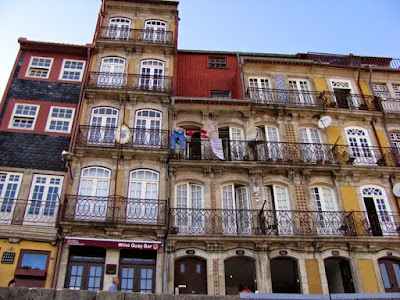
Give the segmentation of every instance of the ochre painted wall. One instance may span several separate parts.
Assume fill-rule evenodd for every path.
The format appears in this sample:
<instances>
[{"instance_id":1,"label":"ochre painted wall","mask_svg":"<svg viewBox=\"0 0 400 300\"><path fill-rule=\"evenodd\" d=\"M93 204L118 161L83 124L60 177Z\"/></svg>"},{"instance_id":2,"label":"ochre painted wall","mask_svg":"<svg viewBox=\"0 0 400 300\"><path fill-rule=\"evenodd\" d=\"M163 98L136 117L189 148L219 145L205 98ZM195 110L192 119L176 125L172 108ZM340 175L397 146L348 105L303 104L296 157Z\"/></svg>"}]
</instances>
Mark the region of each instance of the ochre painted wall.
<instances>
[{"instance_id":1,"label":"ochre painted wall","mask_svg":"<svg viewBox=\"0 0 400 300\"><path fill-rule=\"evenodd\" d=\"M56 247L48 243L37 242L27 241L22 241L18 243L11 243L6 239L0 239L0 254L2 258L4 252L11 252L15 253L15 258L13 264L1 264L0 287L6 287L11 279L14 278L14 273L17 266L20 254L20 249L27 250L36 250L49 251L51 252L49 260L48 268L47 273L46 283L45 287L50 289L54 268L54 263L56 255Z\"/></svg>"},{"instance_id":2,"label":"ochre painted wall","mask_svg":"<svg viewBox=\"0 0 400 300\"><path fill-rule=\"evenodd\" d=\"M135 59L134 61L133 59L129 61L129 67L128 74L135 74L135 66L136 68L135 62L136 64ZM140 65L139 68L140 70Z\"/></svg>"},{"instance_id":3,"label":"ochre painted wall","mask_svg":"<svg viewBox=\"0 0 400 300\"><path fill-rule=\"evenodd\" d=\"M370 90L368 86L367 82L363 81L360 81L360 85L362 94L368 96L372 95L371 94Z\"/></svg>"},{"instance_id":4,"label":"ochre painted wall","mask_svg":"<svg viewBox=\"0 0 400 300\"><path fill-rule=\"evenodd\" d=\"M329 127L325 130L327 130L327 133L329 141L330 144L334 144L337 142L338 145L343 145L344 143L343 139L341 135L341 128L339 127ZM339 137L339 141L338 139Z\"/></svg>"},{"instance_id":5,"label":"ochre painted wall","mask_svg":"<svg viewBox=\"0 0 400 300\"><path fill-rule=\"evenodd\" d=\"M359 205L355 187L347 186L342 186L340 187L343 200L344 206L345 211L360 211L360 207Z\"/></svg>"},{"instance_id":6,"label":"ochre painted wall","mask_svg":"<svg viewBox=\"0 0 400 300\"><path fill-rule=\"evenodd\" d=\"M376 134L379 140L379 142L382 147L389 147L389 144L387 139L386 134L384 130L376 130Z\"/></svg>"},{"instance_id":7,"label":"ochre painted wall","mask_svg":"<svg viewBox=\"0 0 400 300\"><path fill-rule=\"evenodd\" d=\"M115 194L116 195L122 196L122 189L124 178L124 171L122 170L118 170L117 179L116 189Z\"/></svg>"},{"instance_id":8,"label":"ochre painted wall","mask_svg":"<svg viewBox=\"0 0 400 300\"><path fill-rule=\"evenodd\" d=\"M363 293L379 293L379 289L374 269L372 260L366 259L359 259L358 262L359 271L360 271L363 288Z\"/></svg>"},{"instance_id":9,"label":"ochre painted wall","mask_svg":"<svg viewBox=\"0 0 400 300\"><path fill-rule=\"evenodd\" d=\"M328 91L328 88L326 83L326 79L322 77L314 77L314 83L316 90L316 91L320 92L324 91Z\"/></svg>"},{"instance_id":10,"label":"ochre painted wall","mask_svg":"<svg viewBox=\"0 0 400 300\"><path fill-rule=\"evenodd\" d=\"M309 288L309 293L312 294L322 294L322 288L320 275L318 265L318 261L314 259L310 259L305 261L306 266L307 276Z\"/></svg>"}]
</instances>

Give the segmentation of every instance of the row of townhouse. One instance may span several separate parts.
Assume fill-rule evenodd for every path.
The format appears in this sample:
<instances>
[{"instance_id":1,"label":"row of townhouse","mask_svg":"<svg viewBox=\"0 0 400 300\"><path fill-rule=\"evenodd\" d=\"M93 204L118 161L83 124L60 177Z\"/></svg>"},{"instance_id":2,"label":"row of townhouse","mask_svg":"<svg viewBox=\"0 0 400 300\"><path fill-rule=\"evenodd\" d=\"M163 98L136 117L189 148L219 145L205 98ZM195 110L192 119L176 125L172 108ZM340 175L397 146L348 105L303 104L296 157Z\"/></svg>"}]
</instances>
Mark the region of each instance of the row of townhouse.
<instances>
[{"instance_id":1,"label":"row of townhouse","mask_svg":"<svg viewBox=\"0 0 400 300\"><path fill-rule=\"evenodd\" d=\"M400 292L399 203L398 198L400 125L397 119L400 112L400 61L390 58L308 53L292 55L178 50L178 3L173 1L105 0L102 4L92 45L79 46L19 40L21 48L2 102L0 114L0 205L0 252L4 274L0 280L2 286L15 276L18 285L95 290L107 289L115 275L121 278L120 290L125 292L236 295L239 283L261 293L302 293L307 294Z\"/></svg>"}]
</instances>

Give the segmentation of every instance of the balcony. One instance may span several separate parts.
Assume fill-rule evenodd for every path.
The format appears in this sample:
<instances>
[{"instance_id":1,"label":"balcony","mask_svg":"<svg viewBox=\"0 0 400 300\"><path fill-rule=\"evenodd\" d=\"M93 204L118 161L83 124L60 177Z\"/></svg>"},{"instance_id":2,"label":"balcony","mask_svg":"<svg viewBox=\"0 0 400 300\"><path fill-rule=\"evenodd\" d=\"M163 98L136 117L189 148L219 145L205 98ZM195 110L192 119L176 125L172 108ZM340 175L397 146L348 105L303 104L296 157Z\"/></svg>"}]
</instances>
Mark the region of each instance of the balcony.
<instances>
[{"instance_id":1,"label":"balcony","mask_svg":"<svg viewBox=\"0 0 400 300\"><path fill-rule=\"evenodd\" d=\"M160 130L142 129L132 128L130 131L130 137L127 143L123 144L126 148L129 147L141 149L168 149L169 145L169 130ZM77 137L76 144L80 146L114 147L118 145L115 140L116 127L110 127L92 126L80 125Z\"/></svg>"},{"instance_id":2,"label":"balcony","mask_svg":"<svg viewBox=\"0 0 400 300\"><path fill-rule=\"evenodd\" d=\"M256 88L250 87L247 91L247 96L252 99L258 104L279 105L303 107L328 108L354 109L374 111L379 111L380 107L375 98L371 96L366 96L357 94L332 92L323 91L325 92L302 91L278 89Z\"/></svg>"},{"instance_id":3,"label":"balcony","mask_svg":"<svg viewBox=\"0 0 400 300\"><path fill-rule=\"evenodd\" d=\"M135 29L109 27L99 27L97 34L97 39L118 41L125 42L143 43L152 44L163 45L167 45L174 46L173 31L157 30Z\"/></svg>"},{"instance_id":4,"label":"balcony","mask_svg":"<svg viewBox=\"0 0 400 300\"><path fill-rule=\"evenodd\" d=\"M221 209L200 209L170 208L170 233L181 235L215 235L238 236L359 236L392 236L399 237L400 225L400 219L398 214L384 213L379 215L375 212L367 212L321 211L268 210L243 210Z\"/></svg>"},{"instance_id":5,"label":"balcony","mask_svg":"<svg viewBox=\"0 0 400 300\"><path fill-rule=\"evenodd\" d=\"M383 111L387 113L400 113L400 99L396 98L388 98L384 99L381 99L381 103Z\"/></svg>"},{"instance_id":6,"label":"balcony","mask_svg":"<svg viewBox=\"0 0 400 300\"><path fill-rule=\"evenodd\" d=\"M172 77L167 76L136 74L113 73L101 72L90 72L87 87L90 88L109 89L135 91L153 92L164 93L170 93L172 90Z\"/></svg>"},{"instance_id":7,"label":"balcony","mask_svg":"<svg viewBox=\"0 0 400 300\"><path fill-rule=\"evenodd\" d=\"M172 158L184 160L209 160L232 161L254 161L274 163L305 164L352 165L398 166L400 161L400 152L398 148L361 147L345 145L318 144L306 143L271 142L261 141L234 141L223 139L217 139L219 143L209 140L199 140L186 143L186 149L181 153L172 152Z\"/></svg>"},{"instance_id":8,"label":"balcony","mask_svg":"<svg viewBox=\"0 0 400 300\"><path fill-rule=\"evenodd\" d=\"M61 220L66 221L89 222L112 223L155 225L166 225L166 219L167 201L165 200L126 198L118 196L96 197L98 196L79 196L67 195L65 199L64 207Z\"/></svg>"},{"instance_id":9,"label":"balcony","mask_svg":"<svg viewBox=\"0 0 400 300\"><path fill-rule=\"evenodd\" d=\"M56 223L59 206L59 198L55 201L49 200L26 200L11 198L0 198L0 224L9 225L39 226L46 227L55 227Z\"/></svg>"}]
</instances>

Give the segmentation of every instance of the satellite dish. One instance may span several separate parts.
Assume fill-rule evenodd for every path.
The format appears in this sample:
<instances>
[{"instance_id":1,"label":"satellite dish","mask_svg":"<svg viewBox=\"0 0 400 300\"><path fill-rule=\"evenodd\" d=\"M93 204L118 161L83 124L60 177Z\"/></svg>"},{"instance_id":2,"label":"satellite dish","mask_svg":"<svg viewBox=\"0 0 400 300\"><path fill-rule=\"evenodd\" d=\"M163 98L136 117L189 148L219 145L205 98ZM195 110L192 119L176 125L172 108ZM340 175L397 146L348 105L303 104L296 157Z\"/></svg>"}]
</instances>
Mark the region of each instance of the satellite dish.
<instances>
[{"instance_id":1,"label":"satellite dish","mask_svg":"<svg viewBox=\"0 0 400 300\"><path fill-rule=\"evenodd\" d=\"M332 122L332 118L329 116L324 116L320 118L318 122L318 127L322 129L324 129L330 126Z\"/></svg>"},{"instance_id":2,"label":"satellite dish","mask_svg":"<svg viewBox=\"0 0 400 300\"><path fill-rule=\"evenodd\" d=\"M115 133L115 141L121 144L125 144L129 141L131 137L131 133L129 127L123 124L118 127Z\"/></svg>"},{"instance_id":3,"label":"satellite dish","mask_svg":"<svg viewBox=\"0 0 400 300\"><path fill-rule=\"evenodd\" d=\"M400 182L398 183L396 183L393 187L393 193L396 197L400 197Z\"/></svg>"}]
</instances>

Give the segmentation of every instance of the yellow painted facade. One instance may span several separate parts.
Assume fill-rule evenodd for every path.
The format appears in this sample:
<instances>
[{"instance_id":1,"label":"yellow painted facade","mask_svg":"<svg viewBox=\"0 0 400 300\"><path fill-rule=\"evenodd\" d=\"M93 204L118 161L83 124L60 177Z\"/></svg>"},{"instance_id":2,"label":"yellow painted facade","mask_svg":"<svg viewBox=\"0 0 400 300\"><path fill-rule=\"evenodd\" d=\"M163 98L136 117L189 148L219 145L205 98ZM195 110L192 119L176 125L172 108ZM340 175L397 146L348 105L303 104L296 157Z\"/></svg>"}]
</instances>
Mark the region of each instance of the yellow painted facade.
<instances>
[{"instance_id":1,"label":"yellow painted facade","mask_svg":"<svg viewBox=\"0 0 400 300\"><path fill-rule=\"evenodd\" d=\"M379 289L374 269L372 260L368 259L359 259L358 261L358 265L361 276L361 279L363 287L363 292L366 293L379 293Z\"/></svg>"},{"instance_id":2,"label":"yellow painted facade","mask_svg":"<svg viewBox=\"0 0 400 300\"><path fill-rule=\"evenodd\" d=\"M327 130L327 134L329 141L329 143L333 145L333 144L337 143L339 145L343 145L344 143L343 138L341 134L341 128L339 127L335 127L331 126L326 129Z\"/></svg>"},{"instance_id":3,"label":"yellow painted facade","mask_svg":"<svg viewBox=\"0 0 400 300\"><path fill-rule=\"evenodd\" d=\"M309 291L310 294L322 294L322 288L321 279L318 266L318 261L314 259L310 259L305 261L308 281Z\"/></svg>"},{"instance_id":4,"label":"yellow painted facade","mask_svg":"<svg viewBox=\"0 0 400 300\"><path fill-rule=\"evenodd\" d=\"M324 91L328 91L328 88L326 83L326 79L323 77L315 77L313 78L316 91L320 92Z\"/></svg>"},{"instance_id":5,"label":"yellow painted facade","mask_svg":"<svg viewBox=\"0 0 400 300\"><path fill-rule=\"evenodd\" d=\"M4 252L10 252L15 253L15 258L13 264L1 264L0 287L6 287L9 281L14 278L14 273L17 266L21 250L30 250L47 251L51 252L50 255L50 260L49 260L45 287L50 289L54 270L54 266L56 255L56 246L53 246L49 243L29 241L22 241L18 243L11 243L6 239L0 239L0 254L2 258Z\"/></svg>"},{"instance_id":6,"label":"yellow painted facade","mask_svg":"<svg viewBox=\"0 0 400 300\"><path fill-rule=\"evenodd\" d=\"M345 210L348 211L360 211L360 207L359 205L355 187L347 186L342 186L340 187L344 205Z\"/></svg>"}]
</instances>

